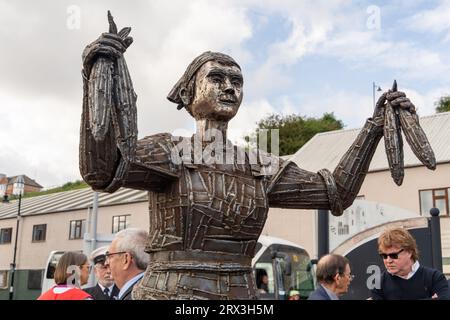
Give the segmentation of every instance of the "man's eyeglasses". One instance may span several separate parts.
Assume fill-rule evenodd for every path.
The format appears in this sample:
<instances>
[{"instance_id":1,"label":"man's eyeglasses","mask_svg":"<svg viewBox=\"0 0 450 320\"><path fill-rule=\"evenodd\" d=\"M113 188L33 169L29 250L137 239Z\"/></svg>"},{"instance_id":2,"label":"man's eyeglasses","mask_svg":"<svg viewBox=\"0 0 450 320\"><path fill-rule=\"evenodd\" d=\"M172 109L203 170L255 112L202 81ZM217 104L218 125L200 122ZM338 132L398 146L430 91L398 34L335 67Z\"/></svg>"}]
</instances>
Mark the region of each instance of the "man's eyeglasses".
<instances>
[{"instance_id":1,"label":"man's eyeglasses","mask_svg":"<svg viewBox=\"0 0 450 320\"><path fill-rule=\"evenodd\" d=\"M110 259L109 258L114 255L128 253L125 251L117 252L113 252L111 253L107 251L105 254L106 259Z\"/></svg>"},{"instance_id":2,"label":"man's eyeglasses","mask_svg":"<svg viewBox=\"0 0 450 320\"><path fill-rule=\"evenodd\" d=\"M353 280L355 277L355 275L351 274L346 274L347 277L351 280Z\"/></svg>"},{"instance_id":3,"label":"man's eyeglasses","mask_svg":"<svg viewBox=\"0 0 450 320\"><path fill-rule=\"evenodd\" d=\"M385 260L389 257L394 260L398 259L398 255L405 250L403 249L400 250L400 251L393 253L385 254L387 253L379 253L381 257Z\"/></svg>"}]
</instances>

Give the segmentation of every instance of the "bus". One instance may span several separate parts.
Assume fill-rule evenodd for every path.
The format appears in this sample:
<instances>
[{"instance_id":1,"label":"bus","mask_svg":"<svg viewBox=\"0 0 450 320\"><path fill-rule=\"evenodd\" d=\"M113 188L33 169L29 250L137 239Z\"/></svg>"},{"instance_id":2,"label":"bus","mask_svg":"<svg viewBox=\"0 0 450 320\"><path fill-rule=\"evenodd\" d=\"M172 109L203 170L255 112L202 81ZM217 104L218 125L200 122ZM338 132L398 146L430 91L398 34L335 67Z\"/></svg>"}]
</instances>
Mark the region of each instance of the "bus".
<instances>
[{"instance_id":1,"label":"bus","mask_svg":"<svg viewBox=\"0 0 450 320\"><path fill-rule=\"evenodd\" d=\"M301 299L307 299L309 295L315 289L315 284L310 257L306 250L302 247L286 240L274 237L261 235L256 246L256 253L252 261L254 276L257 281L258 295L259 299L263 299L286 300L292 297L291 293L295 293ZM54 270L60 258L66 251L58 250L50 253L44 274L42 285L42 292L49 290L54 284ZM262 277L263 274L267 282L264 286L266 290L262 290L263 284L258 282ZM93 278L92 273L89 279ZM88 286L93 284L88 282Z\"/></svg>"}]
</instances>

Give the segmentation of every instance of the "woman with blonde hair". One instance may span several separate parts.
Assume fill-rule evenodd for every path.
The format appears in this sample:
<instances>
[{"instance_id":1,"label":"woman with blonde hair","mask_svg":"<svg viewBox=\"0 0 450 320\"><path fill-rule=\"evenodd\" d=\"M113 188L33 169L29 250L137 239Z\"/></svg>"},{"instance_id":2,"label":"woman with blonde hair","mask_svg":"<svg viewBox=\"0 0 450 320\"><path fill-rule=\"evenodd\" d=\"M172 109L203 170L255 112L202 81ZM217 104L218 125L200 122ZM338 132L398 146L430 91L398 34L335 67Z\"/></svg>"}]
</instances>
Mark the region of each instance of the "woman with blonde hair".
<instances>
[{"instance_id":1,"label":"woman with blonde hair","mask_svg":"<svg viewBox=\"0 0 450 320\"><path fill-rule=\"evenodd\" d=\"M40 296L37 300L83 300L92 299L92 297L87 293L80 289L81 286L87 283L91 267L88 260L87 256L82 253L74 252L66 252L61 257L55 269L54 277L56 285Z\"/></svg>"}]
</instances>

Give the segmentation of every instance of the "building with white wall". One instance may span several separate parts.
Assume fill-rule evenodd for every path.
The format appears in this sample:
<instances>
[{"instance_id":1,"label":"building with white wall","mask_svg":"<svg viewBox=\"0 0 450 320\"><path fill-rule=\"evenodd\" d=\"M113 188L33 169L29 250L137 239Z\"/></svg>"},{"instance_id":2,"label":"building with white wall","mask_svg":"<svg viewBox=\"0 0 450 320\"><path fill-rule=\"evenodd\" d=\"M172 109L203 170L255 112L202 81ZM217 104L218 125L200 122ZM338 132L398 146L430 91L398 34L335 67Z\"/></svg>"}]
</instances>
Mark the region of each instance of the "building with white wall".
<instances>
[{"instance_id":1,"label":"building with white wall","mask_svg":"<svg viewBox=\"0 0 450 320\"><path fill-rule=\"evenodd\" d=\"M391 179L385 154L383 139L380 143L360 192L359 198L383 204L384 211L389 210L390 217L405 218L399 211L427 216L430 207L439 207L441 211L441 227L443 255L450 265L450 204L449 200L450 184L450 112L421 118L421 124L429 139L435 153L438 165L436 171L431 171L424 167L415 157L405 142L405 178L402 186L398 187ZM35 298L40 292L38 278L42 275L49 253L54 250L79 250L83 248L83 235L89 228L86 224L93 199L93 193L89 188L22 199L16 259L18 287L21 293L18 298ZM110 235L127 227L149 228L147 193L143 191L127 189L121 189L113 194L99 193L98 233ZM316 210L270 209L263 234L284 238L302 246L313 256L317 255ZM304 169L316 172L323 167L333 171L342 156L355 139L359 130L342 130L318 134L290 158ZM6 204L0 204L0 299L6 299L8 294L8 274L13 258L18 208L17 200ZM331 221L332 232L339 236L360 231L372 220L356 207L352 207L341 217Z\"/></svg>"}]
</instances>

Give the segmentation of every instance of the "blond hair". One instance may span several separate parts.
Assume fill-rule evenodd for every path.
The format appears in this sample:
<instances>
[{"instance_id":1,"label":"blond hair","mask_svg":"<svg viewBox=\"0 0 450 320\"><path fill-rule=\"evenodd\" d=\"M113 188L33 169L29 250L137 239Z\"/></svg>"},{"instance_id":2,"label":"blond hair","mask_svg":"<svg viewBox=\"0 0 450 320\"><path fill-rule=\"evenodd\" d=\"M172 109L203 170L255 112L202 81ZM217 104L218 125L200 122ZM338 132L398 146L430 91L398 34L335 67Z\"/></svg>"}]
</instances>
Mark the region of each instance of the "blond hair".
<instances>
[{"instance_id":1,"label":"blond hair","mask_svg":"<svg viewBox=\"0 0 450 320\"><path fill-rule=\"evenodd\" d=\"M411 252L411 258L415 261L417 261L419 257L419 251L415 240L411 234L407 230L403 228L391 228L386 230L379 236L378 241L378 247L380 251L395 246L399 246L406 251Z\"/></svg>"}]
</instances>

